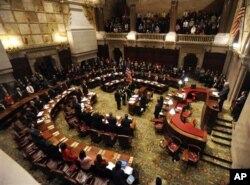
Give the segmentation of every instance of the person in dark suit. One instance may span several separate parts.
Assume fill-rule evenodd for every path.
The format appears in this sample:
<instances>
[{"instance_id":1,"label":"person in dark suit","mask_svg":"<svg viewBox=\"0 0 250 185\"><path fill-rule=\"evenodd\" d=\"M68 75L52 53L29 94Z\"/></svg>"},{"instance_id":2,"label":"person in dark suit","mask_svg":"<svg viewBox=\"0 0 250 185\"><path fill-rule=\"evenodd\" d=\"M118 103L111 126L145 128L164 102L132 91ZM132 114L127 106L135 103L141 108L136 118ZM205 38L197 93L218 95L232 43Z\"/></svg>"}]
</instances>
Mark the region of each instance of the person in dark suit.
<instances>
[{"instance_id":1,"label":"person in dark suit","mask_svg":"<svg viewBox=\"0 0 250 185\"><path fill-rule=\"evenodd\" d=\"M92 118L92 122L91 127L92 125L95 129L100 130L102 129L102 123L103 125L102 119L105 117L102 115L98 112L97 112L93 114Z\"/></svg>"},{"instance_id":2,"label":"person in dark suit","mask_svg":"<svg viewBox=\"0 0 250 185\"><path fill-rule=\"evenodd\" d=\"M83 117L82 114L82 108L80 104L80 102L79 104L76 96L74 96L73 101L73 106L76 116L80 122L83 118L81 117Z\"/></svg>"},{"instance_id":3,"label":"person in dark suit","mask_svg":"<svg viewBox=\"0 0 250 185\"><path fill-rule=\"evenodd\" d=\"M236 101L231 114L232 114L234 122L235 121L237 121L244 106L245 102L247 98L247 93L248 95L247 91L243 91L241 94L241 95Z\"/></svg>"},{"instance_id":4,"label":"person in dark suit","mask_svg":"<svg viewBox=\"0 0 250 185\"><path fill-rule=\"evenodd\" d=\"M146 95L142 94L140 102L140 107L142 111L140 112L144 112L146 108L147 100Z\"/></svg>"},{"instance_id":5,"label":"person in dark suit","mask_svg":"<svg viewBox=\"0 0 250 185\"><path fill-rule=\"evenodd\" d=\"M88 88L86 84L86 81L84 80L82 85L82 89L84 96L87 96L88 94Z\"/></svg>"},{"instance_id":6,"label":"person in dark suit","mask_svg":"<svg viewBox=\"0 0 250 185\"><path fill-rule=\"evenodd\" d=\"M126 180L127 176L121 168L121 163L122 165L121 161L117 161L115 166L112 171L112 182L116 185L127 185Z\"/></svg>"},{"instance_id":7,"label":"person in dark suit","mask_svg":"<svg viewBox=\"0 0 250 185\"><path fill-rule=\"evenodd\" d=\"M114 126L115 126L117 121L116 118L111 114L113 113L109 113L109 117L108 115L107 120L109 123L109 125Z\"/></svg>"},{"instance_id":8,"label":"person in dark suit","mask_svg":"<svg viewBox=\"0 0 250 185\"><path fill-rule=\"evenodd\" d=\"M223 89L219 92L219 110L221 113L223 105L225 100L227 99L230 88L229 90L229 82L225 82L224 85Z\"/></svg>"},{"instance_id":9,"label":"person in dark suit","mask_svg":"<svg viewBox=\"0 0 250 185\"><path fill-rule=\"evenodd\" d=\"M42 109L44 105L43 101L41 101L41 100L38 95L35 99L35 105L38 110L41 110Z\"/></svg>"},{"instance_id":10,"label":"person in dark suit","mask_svg":"<svg viewBox=\"0 0 250 185\"><path fill-rule=\"evenodd\" d=\"M23 99L24 98L24 94L23 93L19 87L17 87L16 90L15 98L17 101Z\"/></svg>"},{"instance_id":11,"label":"person in dark suit","mask_svg":"<svg viewBox=\"0 0 250 185\"><path fill-rule=\"evenodd\" d=\"M128 114L125 114L125 116L121 123L122 127L126 128L130 128L130 124L132 123L132 120L128 118Z\"/></svg>"},{"instance_id":12,"label":"person in dark suit","mask_svg":"<svg viewBox=\"0 0 250 185\"><path fill-rule=\"evenodd\" d=\"M154 114L154 115L156 119L159 118L159 113L161 112L162 106L160 101L159 99L155 107Z\"/></svg>"},{"instance_id":13,"label":"person in dark suit","mask_svg":"<svg viewBox=\"0 0 250 185\"><path fill-rule=\"evenodd\" d=\"M116 104L117 102L117 109L120 110L121 108L121 95L119 91L120 90L116 90L115 95L114 93Z\"/></svg>"}]
</instances>

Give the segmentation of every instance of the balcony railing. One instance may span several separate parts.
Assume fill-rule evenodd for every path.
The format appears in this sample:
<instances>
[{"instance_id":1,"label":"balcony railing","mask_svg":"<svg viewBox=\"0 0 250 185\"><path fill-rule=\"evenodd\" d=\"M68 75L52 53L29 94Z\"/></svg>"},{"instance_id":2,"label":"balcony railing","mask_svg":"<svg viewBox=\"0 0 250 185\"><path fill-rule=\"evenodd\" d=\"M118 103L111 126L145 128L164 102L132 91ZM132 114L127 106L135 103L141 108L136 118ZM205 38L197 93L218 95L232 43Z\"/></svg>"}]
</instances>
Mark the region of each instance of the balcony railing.
<instances>
[{"instance_id":1,"label":"balcony railing","mask_svg":"<svg viewBox=\"0 0 250 185\"><path fill-rule=\"evenodd\" d=\"M177 37L177 42L187 42L191 43L189 42L194 43L212 43L214 40L214 35L198 35L182 34L178 34Z\"/></svg>"},{"instance_id":2,"label":"balcony railing","mask_svg":"<svg viewBox=\"0 0 250 185\"><path fill-rule=\"evenodd\" d=\"M127 37L126 39L127 33L106 33L106 39L109 40L124 40L125 39L126 41Z\"/></svg>"},{"instance_id":3,"label":"balcony railing","mask_svg":"<svg viewBox=\"0 0 250 185\"><path fill-rule=\"evenodd\" d=\"M209 44L213 43L215 35L200 35L182 34L177 34L176 44L177 43L194 43L192 44L198 43L202 43ZM165 42L165 38L166 34L148 33L136 33L136 41L161 42ZM127 37L126 37L128 33L106 33L106 39L109 40L127 40Z\"/></svg>"},{"instance_id":4,"label":"balcony railing","mask_svg":"<svg viewBox=\"0 0 250 185\"><path fill-rule=\"evenodd\" d=\"M164 41L165 39L165 35L167 34L163 34L149 33L137 33L137 40L141 40L146 41L144 40L148 41L146 40L150 41L154 40L155 41Z\"/></svg>"}]
</instances>

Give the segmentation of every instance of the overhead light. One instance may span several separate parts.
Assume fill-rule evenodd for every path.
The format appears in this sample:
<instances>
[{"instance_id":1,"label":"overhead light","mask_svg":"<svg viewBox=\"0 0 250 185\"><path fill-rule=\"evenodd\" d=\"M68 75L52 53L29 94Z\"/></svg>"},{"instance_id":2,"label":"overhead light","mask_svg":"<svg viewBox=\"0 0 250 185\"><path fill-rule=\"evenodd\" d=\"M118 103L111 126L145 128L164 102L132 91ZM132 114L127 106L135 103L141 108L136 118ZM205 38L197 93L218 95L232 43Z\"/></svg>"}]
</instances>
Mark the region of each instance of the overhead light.
<instances>
[{"instance_id":1,"label":"overhead light","mask_svg":"<svg viewBox=\"0 0 250 185\"><path fill-rule=\"evenodd\" d=\"M185 77L184 80L184 82L188 82L188 77Z\"/></svg>"}]
</instances>

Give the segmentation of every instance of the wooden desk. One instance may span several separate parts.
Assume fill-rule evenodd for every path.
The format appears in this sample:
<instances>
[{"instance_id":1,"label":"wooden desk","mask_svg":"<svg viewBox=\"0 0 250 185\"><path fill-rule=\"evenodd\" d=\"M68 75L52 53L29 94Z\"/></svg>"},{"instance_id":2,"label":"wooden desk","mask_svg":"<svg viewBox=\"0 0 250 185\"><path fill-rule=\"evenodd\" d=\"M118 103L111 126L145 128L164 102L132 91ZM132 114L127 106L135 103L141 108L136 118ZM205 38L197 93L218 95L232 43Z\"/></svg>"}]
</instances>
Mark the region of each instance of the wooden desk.
<instances>
[{"instance_id":1,"label":"wooden desk","mask_svg":"<svg viewBox=\"0 0 250 185\"><path fill-rule=\"evenodd\" d=\"M50 108L48 108L41 111L44 111L43 116L44 120L43 122L39 124L38 129L40 129L44 138L49 140L55 145L57 145L62 142L66 142L69 148L71 148L72 152L77 156L81 150L84 150L87 154L89 156L92 158L95 158L97 154L102 154L105 159L114 163L119 160L127 160L129 165L132 165L133 159L133 157L129 155L125 154L120 154L109 150L105 150L98 147L88 145L81 142L76 141L71 138L69 138L59 131L57 129L53 123L53 120L51 120L51 113L57 104L59 103L71 93L71 91L69 90L58 96L46 106ZM54 125L54 127L51 126Z\"/></svg>"},{"instance_id":2,"label":"wooden desk","mask_svg":"<svg viewBox=\"0 0 250 185\"><path fill-rule=\"evenodd\" d=\"M182 141L183 141L188 144L194 144L204 149L205 146L207 141L207 132L203 130L194 127L190 127L189 125L182 121L181 117L181 113L175 113L177 114L173 115L167 123L166 126L167 131L176 136L182 139Z\"/></svg>"},{"instance_id":3,"label":"wooden desk","mask_svg":"<svg viewBox=\"0 0 250 185\"><path fill-rule=\"evenodd\" d=\"M168 86L165 84L160 83L156 81L153 81L141 79L133 78L133 81L137 87L141 87L145 86L149 88L148 89L152 91L152 90L158 93L162 94L168 90Z\"/></svg>"},{"instance_id":4,"label":"wooden desk","mask_svg":"<svg viewBox=\"0 0 250 185\"><path fill-rule=\"evenodd\" d=\"M201 118L201 127L203 130L207 130L208 134L209 132L210 134L213 127L216 122L216 120L219 110L218 102L216 97L212 95L212 91L210 89L206 88L194 88L185 87L187 88L183 88L184 99L186 99L190 97L191 93L195 93L196 95L196 99L205 102L205 104L203 107Z\"/></svg>"}]
</instances>

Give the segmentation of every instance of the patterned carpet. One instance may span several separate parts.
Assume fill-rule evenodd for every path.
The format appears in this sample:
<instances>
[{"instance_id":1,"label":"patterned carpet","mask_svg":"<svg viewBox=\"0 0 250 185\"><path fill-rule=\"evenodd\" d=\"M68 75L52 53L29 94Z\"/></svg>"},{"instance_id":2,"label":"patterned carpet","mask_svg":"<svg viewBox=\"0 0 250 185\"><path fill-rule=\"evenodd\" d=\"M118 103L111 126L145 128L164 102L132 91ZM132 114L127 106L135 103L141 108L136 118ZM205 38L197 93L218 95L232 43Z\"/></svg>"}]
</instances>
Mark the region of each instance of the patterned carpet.
<instances>
[{"instance_id":1,"label":"patterned carpet","mask_svg":"<svg viewBox=\"0 0 250 185\"><path fill-rule=\"evenodd\" d=\"M155 133L153 123L149 121L153 116L154 106L159 95L154 94L153 101L149 103L149 106L145 113L140 117L134 116L137 121L137 127L135 132L135 136L133 140L132 149L125 151L120 149L117 142L114 147L108 149L124 153L128 153L134 156L133 167L139 171L140 181L142 185L146 185L153 181L158 176L160 176L166 180L167 184L179 185L186 184L184 185L207 184L226 184L229 180L229 171L225 169L208 163L203 161L199 162L197 167L192 167L186 168L185 162L181 161L174 163L172 162L171 158L166 151L159 147L159 142L164 136ZM52 181L47 181L44 174L40 171L31 169L31 164L22 157L21 152L16 149L16 145L11 137L11 128L7 128L9 129L0 131L0 148L8 154L27 170L43 185L52 184L50 185L62 184L56 178ZM128 112L128 107L123 105L122 110L117 111L113 93L105 93L98 87L91 90L97 93L98 101L94 108L96 110L105 113L113 112L114 115L123 115ZM57 127L64 132L67 136L83 142L92 144L102 148L106 148L102 143L98 144L93 144L88 136L84 138L80 138L74 129L69 129L67 124L64 120L62 113L60 113L56 120ZM217 147L210 139L205 150L211 153L218 153L218 155L227 156L224 158L230 158L230 148L226 148L225 150L221 149L223 147ZM193 113L192 117L196 118L199 123L200 114L198 113L203 105L203 102L197 102L197 104L192 105ZM171 92L174 89L170 89Z\"/></svg>"}]
</instances>

